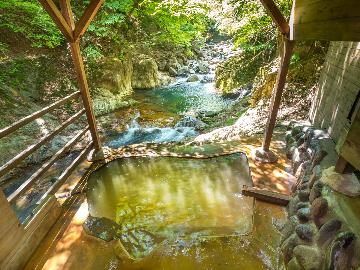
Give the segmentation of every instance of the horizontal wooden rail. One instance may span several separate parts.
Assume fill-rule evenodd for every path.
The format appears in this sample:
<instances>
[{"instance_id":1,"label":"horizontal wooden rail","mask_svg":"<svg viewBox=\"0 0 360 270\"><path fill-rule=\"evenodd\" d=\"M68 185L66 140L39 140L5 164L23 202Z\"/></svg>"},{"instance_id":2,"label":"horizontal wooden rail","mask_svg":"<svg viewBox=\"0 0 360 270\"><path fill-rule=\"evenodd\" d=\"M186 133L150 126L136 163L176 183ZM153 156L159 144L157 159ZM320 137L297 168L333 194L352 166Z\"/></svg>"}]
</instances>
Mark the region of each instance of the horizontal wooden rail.
<instances>
[{"instance_id":1,"label":"horizontal wooden rail","mask_svg":"<svg viewBox=\"0 0 360 270\"><path fill-rule=\"evenodd\" d=\"M28 191L32 184L42 176L58 159L60 157L76 144L89 130L89 126L88 126L78 134L63 147L49 160L44 164L27 180L6 199L10 202L8 203L13 203L16 199L27 191Z\"/></svg>"},{"instance_id":2,"label":"horizontal wooden rail","mask_svg":"<svg viewBox=\"0 0 360 270\"><path fill-rule=\"evenodd\" d=\"M78 119L85 113L85 109L83 109L77 113L64 122L63 124L58 127L50 134L42 138L39 142L35 144L30 146L22 152L20 153L0 168L0 177L4 175L15 167L27 157L38 149L43 145L47 143L68 126L74 122Z\"/></svg>"},{"instance_id":3,"label":"horizontal wooden rail","mask_svg":"<svg viewBox=\"0 0 360 270\"><path fill-rule=\"evenodd\" d=\"M36 112L22 119L7 127L0 130L0 139L10 134L34 120L53 110L62 105L68 101L80 96L80 91L79 91L67 96L60 100Z\"/></svg>"},{"instance_id":4,"label":"horizontal wooden rail","mask_svg":"<svg viewBox=\"0 0 360 270\"><path fill-rule=\"evenodd\" d=\"M66 180L80 163L85 159L89 152L93 149L95 143L91 142L83 149L83 150L78 156L65 170L59 177L58 179L50 189L44 194L42 198L44 198L49 195L54 195L63 184Z\"/></svg>"}]
</instances>

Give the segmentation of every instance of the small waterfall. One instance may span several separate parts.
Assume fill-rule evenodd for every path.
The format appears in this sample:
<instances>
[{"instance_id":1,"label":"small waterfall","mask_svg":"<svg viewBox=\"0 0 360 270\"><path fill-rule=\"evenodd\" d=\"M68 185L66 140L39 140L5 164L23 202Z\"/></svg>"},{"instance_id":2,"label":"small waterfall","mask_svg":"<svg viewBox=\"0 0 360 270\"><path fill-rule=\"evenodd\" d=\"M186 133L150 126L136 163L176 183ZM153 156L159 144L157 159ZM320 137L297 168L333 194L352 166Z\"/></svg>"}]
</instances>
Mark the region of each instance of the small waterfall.
<instances>
[{"instance_id":1,"label":"small waterfall","mask_svg":"<svg viewBox=\"0 0 360 270\"><path fill-rule=\"evenodd\" d=\"M121 133L108 143L108 146L112 148L116 148L127 145L142 143L157 143L174 142L178 142L190 137L196 136L198 134L194 127L165 127L161 128L157 127L142 127L138 122L141 113L137 112L133 118L130 123L126 127L126 131Z\"/></svg>"}]
</instances>

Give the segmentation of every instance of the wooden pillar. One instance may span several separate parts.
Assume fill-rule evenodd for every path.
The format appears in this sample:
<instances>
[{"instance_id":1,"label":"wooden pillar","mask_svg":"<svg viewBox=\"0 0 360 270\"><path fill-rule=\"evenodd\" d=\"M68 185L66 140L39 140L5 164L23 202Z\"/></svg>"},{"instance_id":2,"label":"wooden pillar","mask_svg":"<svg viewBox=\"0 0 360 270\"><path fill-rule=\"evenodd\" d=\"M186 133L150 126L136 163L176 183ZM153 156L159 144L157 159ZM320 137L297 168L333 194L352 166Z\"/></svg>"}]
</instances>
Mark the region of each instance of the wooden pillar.
<instances>
[{"instance_id":1,"label":"wooden pillar","mask_svg":"<svg viewBox=\"0 0 360 270\"><path fill-rule=\"evenodd\" d=\"M96 120L94 115L87 79L84 66L83 60L81 55L80 48L79 40L70 43L71 52L74 65L77 75L79 85L82 99L90 129L91 135L94 143L94 147L97 151L101 149L101 144L99 136L97 130Z\"/></svg>"},{"instance_id":2,"label":"wooden pillar","mask_svg":"<svg viewBox=\"0 0 360 270\"><path fill-rule=\"evenodd\" d=\"M60 0L61 12L59 10L52 0L38 0L52 18L70 44L71 52L75 70L77 74L78 82L82 99L86 114L95 150L101 150L101 144L97 129L96 120L94 114L86 75L83 60L80 49L80 37L85 32L91 21L93 19L104 0L92 0L77 24L74 21L71 9L70 0Z\"/></svg>"},{"instance_id":3,"label":"wooden pillar","mask_svg":"<svg viewBox=\"0 0 360 270\"><path fill-rule=\"evenodd\" d=\"M262 147L264 151L269 151L269 149L277 116L278 110L280 106L281 100L282 95L285 84L288 71L290 63L292 53L295 43L294 41L291 41L285 38L284 43L283 55L282 53L280 68L277 77L276 83L273 92L271 101L269 117L267 123L267 127L265 131L265 134Z\"/></svg>"},{"instance_id":4,"label":"wooden pillar","mask_svg":"<svg viewBox=\"0 0 360 270\"><path fill-rule=\"evenodd\" d=\"M81 55L80 44L80 35L74 35L74 40L69 42L70 44L71 52L75 70L76 71L81 94L82 99L90 129L91 135L94 143L94 147L97 151L101 149L101 144L97 130L96 120L94 115L93 108L88 85L87 77L85 71L83 59ZM68 25L71 29L74 34L75 32L75 24L73 14L71 9L70 0L60 0L61 11L64 18ZM92 3L97 2L101 2L99 1L92 1ZM80 30L84 32L84 27ZM92 17L88 22L90 24Z\"/></svg>"}]
</instances>

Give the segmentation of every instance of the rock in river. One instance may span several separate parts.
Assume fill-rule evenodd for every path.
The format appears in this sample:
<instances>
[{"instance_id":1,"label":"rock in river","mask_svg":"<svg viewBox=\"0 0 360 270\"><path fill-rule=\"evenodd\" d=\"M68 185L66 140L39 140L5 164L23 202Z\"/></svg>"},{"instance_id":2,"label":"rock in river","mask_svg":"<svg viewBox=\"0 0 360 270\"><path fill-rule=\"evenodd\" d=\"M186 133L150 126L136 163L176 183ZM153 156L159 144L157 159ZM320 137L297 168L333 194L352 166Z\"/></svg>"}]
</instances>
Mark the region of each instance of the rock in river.
<instances>
[{"instance_id":1,"label":"rock in river","mask_svg":"<svg viewBox=\"0 0 360 270\"><path fill-rule=\"evenodd\" d=\"M187 80L187 82L195 82L199 81L199 77L198 76L194 74L194 75L189 76Z\"/></svg>"}]
</instances>

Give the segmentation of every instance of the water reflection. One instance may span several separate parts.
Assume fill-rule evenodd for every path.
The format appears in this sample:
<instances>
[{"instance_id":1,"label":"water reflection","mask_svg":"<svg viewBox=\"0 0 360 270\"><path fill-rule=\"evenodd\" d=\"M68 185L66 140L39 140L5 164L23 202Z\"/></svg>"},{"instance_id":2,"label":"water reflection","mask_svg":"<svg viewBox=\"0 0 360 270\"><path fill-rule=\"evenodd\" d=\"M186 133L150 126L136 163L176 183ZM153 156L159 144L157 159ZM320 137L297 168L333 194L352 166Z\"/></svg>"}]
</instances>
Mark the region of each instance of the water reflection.
<instances>
[{"instance_id":1,"label":"water reflection","mask_svg":"<svg viewBox=\"0 0 360 270\"><path fill-rule=\"evenodd\" d=\"M234 154L226 156L206 159L188 159L160 157L156 158L127 158L112 162L96 172L90 177L88 194L89 210L91 216L110 219L116 222L119 226L119 237L133 257L143 257L153 250L155 244L165 239L174 239L186 237L200 237L243 234L251 230L252 222L253 199L241 196L241 187L245 185L252 185L247 160L244 154Z\"/></svg>"}]
</instances>

